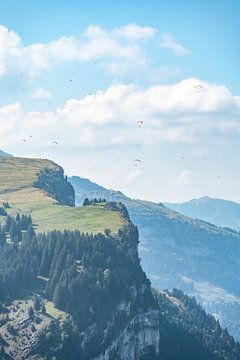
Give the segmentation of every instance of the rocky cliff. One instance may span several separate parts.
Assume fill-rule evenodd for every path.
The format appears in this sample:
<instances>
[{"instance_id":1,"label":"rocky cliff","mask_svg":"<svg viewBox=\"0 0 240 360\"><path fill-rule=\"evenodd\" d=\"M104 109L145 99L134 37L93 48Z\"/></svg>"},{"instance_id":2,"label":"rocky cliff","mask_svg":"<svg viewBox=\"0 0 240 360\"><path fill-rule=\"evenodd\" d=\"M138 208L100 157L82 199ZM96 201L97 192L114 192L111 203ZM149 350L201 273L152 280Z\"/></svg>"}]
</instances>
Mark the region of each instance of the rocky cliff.
<instances>
[{"instance_id":1,"label":"rocky cliff","mask_svg":"<svg viewBox=\"0 0 240 360\"><path fill-rule=\"evenodd\" d=\"M153 359L157 359L159 352L159 342L160 338L159 327L159 311L156 309L149 309L147 312L140 313L131 319L129 323L105 351L102 352L100 356L97 357L93 360L111 360L119 358L123 360L136 359L140 359L146 357ZM128 305L124 311L128 311L129 306Z\"/></svg>"},{"instance_id":2,"label":"rocky cliff","mask_svg":"<svg viewBox=\"0 0 240 360\"><path fill-rule=\"evenodd\" d=\"M75 206L75 193L71 184L67 180L67 179L64 175L63 169L60 166L55 169L50 170L47 168L43 168L38 174L38 178L36 182L35 180L34 186L41 189L45 191L51 196L64 205L71 206Z\"/></svg>"}]
</instances>

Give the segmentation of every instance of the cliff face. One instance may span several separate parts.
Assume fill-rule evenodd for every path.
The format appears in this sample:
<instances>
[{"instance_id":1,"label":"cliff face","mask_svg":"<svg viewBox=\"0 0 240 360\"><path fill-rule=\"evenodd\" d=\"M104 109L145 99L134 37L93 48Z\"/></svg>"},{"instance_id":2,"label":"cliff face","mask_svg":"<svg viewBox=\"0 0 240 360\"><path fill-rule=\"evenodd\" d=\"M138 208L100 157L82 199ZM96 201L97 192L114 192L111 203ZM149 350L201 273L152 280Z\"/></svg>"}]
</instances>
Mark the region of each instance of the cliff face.
<instances>
[{"instance_id":1,"label":"cliff face","mask_svg":"<svg viewBox=\"0 0 240 360\"><path fill-rule=\"evenodd\" d=\"M98 319L93 326L87 328L81 341L83 347L84 359L105 360L112 360L119 359L123 360L148 359L154 360L158 358L159 352L160 329L159 318L159 309L151 290L150 283L142 269L139 260L137 248L138 246L138 234L137 229L131 225L119 236L118 253L119 267L117 277L122 287L114 291L119 291L119 295L115 298L115 302L112 313L109 311L100 342L95 352L92 351L92 343L96 343L100 333ZM110 284L109 291L113 290L113 284ZM112 273L114 269L109 270Z\"/></svg>"},{"instance_id":2,"label":"cliff face","mask_svg":"<svg viewBox=\"0 0 240 360\"><path fill-rule=\"evenodd\" d=\"M146 357L153 360L158 357L159 351L159 342L160 338L159 331L159 311L155 309L149 309L146 312L140 313L132 318L129 323L122 331L113 341L110 346L97 357L93 360L112 360L120 358L122 360L140 359ZM125 309L126 313L128 310L128 305Z\"/></svg>"},{"instance_id":3,"label":"cliff face","mask_svg":"<svg viewBox=\"0 0 240 360\"><path fill-rule=\"evenodd\" d=\"M139 359L143 356L150 356L152 360L158 357L159 349L159 312L158 305L151 291L150 283L141 267L138 255L138 230L129 221L128 225L118 233L118 236L114 238L98 236L86 239L86 246L87 252L77 254L77 250L69 242L69 248L64 258L76 257L79 268L79 272L74 279L78 285L79 295L76 289L72 300L71 287L65 289L65 294L71 304L77 299L77 303L71 307L67 303L60 309L69 311L78 329L79 347L76 351L81 353L81 359L88 360L92 359L99 360L132 360ZM126 208L120 204L110 204L110 208L119 209L127 221L128 218ZM49 278L46 294L50 297L52 284L52 280ZM60 279L68 272L64 263L60 272ZM58 292L56 287L53 298L54 303ZM85 248L84 239L81 239L81 247ZM75 281L68 278L69 283ZM88 284L84 283L87 276ZM78 242L76 236L74 242Z\"/></svg>"},{"instance_id":4,"label":"cliff face","mask_svg":"<svg viewBox=\"0 0 240 360\"><path fill-rule=\"evenodd\" d=\"M34 184L35 187L42 189L48 193L48 194L54 198L60 203L64 205L71 206L75 206L75 193L71 184L67 180L64 176L64 172L62 168L58 167L59 168L49 170L48 168L45 168L38 173L38 180Z\"/></svg>"}]
</instances>

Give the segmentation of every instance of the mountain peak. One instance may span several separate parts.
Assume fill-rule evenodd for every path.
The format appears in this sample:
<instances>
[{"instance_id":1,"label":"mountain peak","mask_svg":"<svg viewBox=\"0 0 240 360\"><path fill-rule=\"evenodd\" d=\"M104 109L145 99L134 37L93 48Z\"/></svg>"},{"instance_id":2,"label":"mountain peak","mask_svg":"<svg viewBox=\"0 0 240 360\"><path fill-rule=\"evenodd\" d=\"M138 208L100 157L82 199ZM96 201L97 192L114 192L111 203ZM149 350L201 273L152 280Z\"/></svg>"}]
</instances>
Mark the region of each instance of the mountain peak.
<instances>
[{"instance_id":1,"label":"mountain peak","mask_svg":"<svg viewBox=\"0 0 240 360\"><path fill-rule=\"evenodd\" d=\"M232 201L216 198L212 198L208 196L204 196L197 199L192 199L192 200L180 203L164 203L167 207L173 210L193 218L197 218L211 223L221 227L229 227L234 229L238 231L240 230L240 204Z\"/></svg>"},{"instance_id":2,"label":"mountain peak","mask_svg":"<svg viewBox=\"0 0 240 360\"><path fill-rule=\"evenodd\" d=\"M208 196L203 196L198 199L194 199L193 201L204 200L211 200L212 198Z\"/></svg>"}]
</instances>

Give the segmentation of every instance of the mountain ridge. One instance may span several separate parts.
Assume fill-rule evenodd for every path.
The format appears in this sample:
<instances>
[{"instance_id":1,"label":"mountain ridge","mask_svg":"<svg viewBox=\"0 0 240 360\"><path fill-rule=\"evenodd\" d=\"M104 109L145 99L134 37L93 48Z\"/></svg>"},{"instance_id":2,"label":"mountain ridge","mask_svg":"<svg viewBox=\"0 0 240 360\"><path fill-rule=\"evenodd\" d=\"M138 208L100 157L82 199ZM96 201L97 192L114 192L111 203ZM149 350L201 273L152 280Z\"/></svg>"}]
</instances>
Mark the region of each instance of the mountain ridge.
<instances>
[{"instance_id":1,"label":"mountain ridge","mask_svg":"<svg viewBox=\"0 0 240 360\"><path fill-rule=\"evenodd\" d=\"M5 157L11 157L14 156L10 154L1 150L0 151L0 156Z\"/></svg>"},{"instance_id":2,"label":"mountain ridge","mask_svg":"<svg viewBox=\"0 0 240 360\"><path fill-rule=\"evenodd\" d=\"M225 295L240 297L238 284L240 280L237 270L239 265L238 257L240 246L240 236L237 232L227 228L220 228L211 223L183 215L163 205L141 200L134 200L127 197L122 193L106 189L98 191L81 191L81 177L73 185L75 189L77 204L81 204L84 197L103 197L109 200L122 201L128 209L131 219L139 227L140 240L139 249L144 269L155 287L162 289L175 287L180 288L189 294L195 296L208 312L214 313L219 319L223 327L227 326L229 330L235 337L240 338L240 328L236 318L240 312L240 305L237 300L234 304L227 301L227 296L220 300L213 297L218 287ZM191 280L186 281L186 277Z\"/></svg>"},{"instance_id":3,"label":"mountain ridge","mask_svg":"<svg viewBox=\"0 0 240 360\"><path fill-rule=\"evenodd\" d=\"M233 201L215 198L205 196L198 199L193 199L189 201L181 203L163 203L168 207L185 215L190 216L194 218L198 218L202 220L210 222L218 226L232 228L240 232L240 204Z\"/></svg>"}]
</instances>

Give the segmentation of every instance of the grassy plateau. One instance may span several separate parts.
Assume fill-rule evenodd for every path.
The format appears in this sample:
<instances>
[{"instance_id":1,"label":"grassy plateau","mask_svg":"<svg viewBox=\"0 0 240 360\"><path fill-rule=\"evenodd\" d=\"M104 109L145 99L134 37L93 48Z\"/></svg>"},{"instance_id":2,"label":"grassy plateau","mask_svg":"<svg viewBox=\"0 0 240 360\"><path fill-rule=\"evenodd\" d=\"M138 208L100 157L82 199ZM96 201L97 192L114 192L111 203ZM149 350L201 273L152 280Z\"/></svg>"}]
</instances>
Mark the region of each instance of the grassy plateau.
<instances>
[{"instance_id":1,"label":"grassy plateau","mask_svg":"<svg viewBox=\"0 0 240 360\"><path fill-rule=\"evenodd\" d=\"M2 202L8 202L10 205L10 209L6 209L8 213L14 215L17 213L31 214L36 232L45 232L53 230L79 230L85 233L87 232L95 234L99 232L103 232L106 227L115 233L126 223L119 212L108 209L100 204L98 205L75 208L59 204L55 199L42 190L34 187L34 183L38 178L38 173L43 169L56 170L59 166L48 160L39 159L17 158L6 158L0 156L0 207ZM0 223L4 221L4 217L0 217Z\"/></svg>"}]
</instances>

